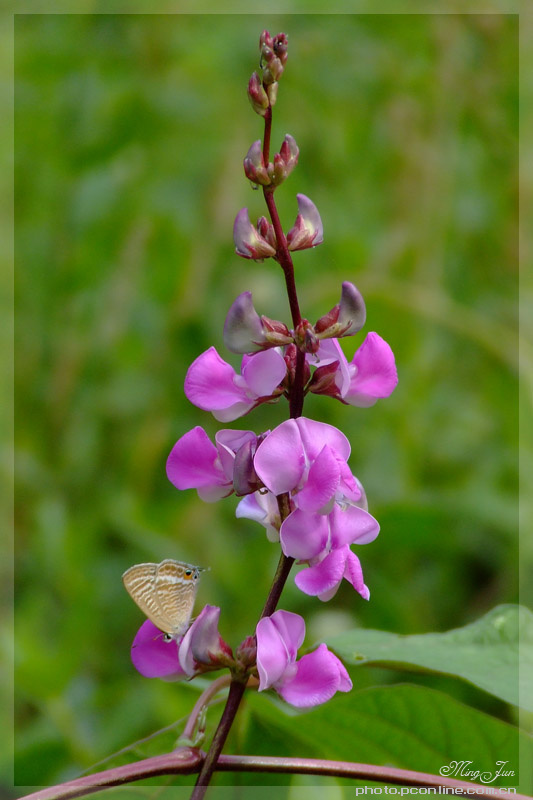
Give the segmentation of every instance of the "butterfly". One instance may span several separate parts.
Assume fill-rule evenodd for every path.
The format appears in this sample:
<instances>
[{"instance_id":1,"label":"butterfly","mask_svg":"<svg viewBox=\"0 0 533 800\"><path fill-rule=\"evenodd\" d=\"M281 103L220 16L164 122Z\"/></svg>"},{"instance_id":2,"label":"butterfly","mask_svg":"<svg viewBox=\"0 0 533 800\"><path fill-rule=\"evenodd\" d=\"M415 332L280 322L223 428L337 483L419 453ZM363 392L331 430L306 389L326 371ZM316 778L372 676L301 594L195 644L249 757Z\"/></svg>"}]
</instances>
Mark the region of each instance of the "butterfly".
<instances>
[{"instance_id":1,"label":"butterfly","mask_svg":"<svg viewBox=\"0 0 533 800\"><path fill-rule=\"evenodd\" d=\"M178 639L186 632L190 622L196 595L198 582L202 568L171 559L166 559L159 563L144 563L132 566L121 577L126 589L134 601L152 623L164 633L167 641Z\"/></svg>"}]
</instances>

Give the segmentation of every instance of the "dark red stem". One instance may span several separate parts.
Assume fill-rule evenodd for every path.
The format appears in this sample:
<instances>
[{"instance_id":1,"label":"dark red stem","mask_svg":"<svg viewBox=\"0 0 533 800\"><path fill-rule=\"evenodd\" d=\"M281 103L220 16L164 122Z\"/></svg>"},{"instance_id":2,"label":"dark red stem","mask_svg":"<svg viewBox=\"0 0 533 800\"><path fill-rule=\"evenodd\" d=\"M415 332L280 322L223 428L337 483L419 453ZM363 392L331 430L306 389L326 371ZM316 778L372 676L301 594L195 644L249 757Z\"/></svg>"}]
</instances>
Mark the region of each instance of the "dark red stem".
<instances>
[{"instance_id":1,"label":"dark red stem","mask_svg":"<svg viewBox=\"0 0 533 800\"><path fill-rule=\"evenodd\" d=\"M207 754L202 766L194 789L189 800L201 800L204 796L210 782L211 778L233 722L246 687L246 681L242 681L233 679L230 687L227 701L223 713Z\"/></svg>"},{"instance_id":2,"label":"dark red stem","mask_svg":"<svg viewBox=\"0 0 533 800\"><path fill-rule=\"evenodd\" d=\"M234 678L231 684L227 702L208 753L201 769L191 800L202 800L209 784L245 690L246 681ZM265 201L269 211L277 242L276 258L283 269L293 324L295 330L302 320L298 300L294 276L294 268L273 195L274 187L263 187ZM295 558L287 557L282 552L268 597L260 617L270 616L275 611ZM305 353L298 350L293 383L291 387L289 406L291 419L302 416L304 396ZM272 109L270 105L264 118L263 158L266 166L269 162L272 119ZM282 523L291 511L288 493L277 497Z\"/></svg>"}]
</instances>

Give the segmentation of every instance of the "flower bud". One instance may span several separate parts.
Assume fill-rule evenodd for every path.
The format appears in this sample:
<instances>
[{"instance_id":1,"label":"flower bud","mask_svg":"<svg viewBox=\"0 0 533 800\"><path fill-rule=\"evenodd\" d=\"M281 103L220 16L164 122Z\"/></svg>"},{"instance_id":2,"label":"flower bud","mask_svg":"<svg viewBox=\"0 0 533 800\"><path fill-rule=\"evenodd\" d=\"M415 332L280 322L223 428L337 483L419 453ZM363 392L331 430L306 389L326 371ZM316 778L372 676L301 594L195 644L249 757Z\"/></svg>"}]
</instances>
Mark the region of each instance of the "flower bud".
<instances>
[{"instance_id":1,"label":"flower bud","mask_svg":"<svg viewBox=\"0 0 533 800\"><path fill-rule=\"evenodd\" d=\"M250 181L263 185L269 185L271 181L270 176L265 165L262 151L261 140L256 140L251 146L243 161L243 165L246 176Z\"/></svg>"},{"instance_id":2,"label":"flower bud","mask_svg":"<svg viewBox=\"0 0 533 800\"><path fill-rule=\"evenodd\" d=\"M268 241L261 236L249 220L247 208L243 208L237 215L235 219L233 232L236 249L237 254L245 258L259 260L276 255L276 249L270 245Z\"/></svg>"},{"instance_id":3,"label":"flower bud","mask_svg":"<svg viewBox=\"0 0 533 800\"><path fill-rule=\"evenodd\" d=\"M297 194L298 208L299 212L296 218L295 224L292 229L288 232L287 237L288 249L293 251L314 247L323 242L323 227L319 212L311 200L303 194Z\"/></svg>"},{"instance_id":4,"label":"flower bud","mask_svg":"<svg viewBox=\"0 0 533 800\"><path fill-rule=\"evenodd\" d=\"M244 292L236 298L229 310L225 321L223 335L225 345L232 353L248 353L261 350L266 342L262 321L253 305L251 292Z\"/></svg>"},{"instance_id":5,"label":"flower bud","mask_svg":"<svg viewBox=\"0 0 533 800\"><path fill-rule=\"evenodd\" d=\"M262 215L258 220L257 225L257 229L260 235L276 250L277 248L277 242L275 234L273 225Z\"/></svg>"},{"instance_id":6,"label":"flower bud","mask_svg":"<svg viewBox=\"0 0 533 800\"><path fill-rule=\"evenodd\" d=\"M253 459L258 446L267 434L259 435L256 439L246 441L239 449L235 455L233 471L233 485L236 496L241 497L263 488L263 484L258 477L255 471Z\"/></svg>"},{"instance_id":7,"label":"flower bud","mask_svg":"<svg viewBox=\"0 0 533 800\"><path fill-rule=\"evenodd\" d=\"M254 72L251 77L248 86L248 97L255 112L261 116L265 116L270 102L269 96L263 87L260 77L257 72Z\"/></svg>"},{"instance_id":8,"label":"flower bud","mask_svg":"<svg viewBox=\"0 0 533 800\"><path fill-rule=\"evenodd\" d=\"M270 34L268 30L264 29L260 36L259 47L261 52L264 45L273 48L273 39Z\"/></svg>"},{"instance_id":9,"label":"flower bud","mask_svg":"<svg viewBox=\"0 0 533 800\"><path fill-rule=\"evenodd\" d=\"M181 641L178 653L179 663L186 674L192 676L207 669L216 669L227 666L233 663L233 654L231 648L222 638L218 630L218 624L220 613L220 607L206 605L200 614L189 629Z\"/></svg>"},{"instance_id":10,"label":"flower bud","mask_svg":"<svg viewBox=\"0 0 533 800\"><path fill-rule=\"evenodd\" d=\"M335 361L330 364L325 365L316 369L309 385L309 390L313 393L325 395L338 398L340 394L336 381L336 377L339 366L339 361Z\"/></svg>"},{"instance_id":11,"label":"flower bud","mask_svg":"<svg viewBox=\"0 0 533 800\"><path fill-rule=\"evenodd\" d=\"M267 87L267 94L270 104L270 106L274 106L277 100L278 82L271 83Z\"/></svg>"},{"instance_id":12,"label":"flower bud","mask_svg":"<svg viewBox=\"0 0 533 800\"><path fill-rule=\"evenodd\" d=\"M319 347L319 342L312 325L305 319L299 323L294 332L294 340L297 347L307 353L316 353Z\"/></svg>"},{"instance_id":13,"label":"flower bud","mask_svg":"<svg viewBox=\"0 0 533 800\"><path fill-rule=\"evenodd\" d=\"M272 176L272 183L277 185L284 181L292 171L298 162L299 149L294 138L288 133L283 142L279 153L274 156L273 172Z\"/></svg>"},{"instance_id":14,"label":"flower bud","mask_svg":"<svg viewBox=\"0 0 533 800\"><path fill-rule=\"evenodd\" d=\"M295 379L298 350L297 346L294 344L290 344L285 349L284 357L287 368L287 376L286 381L288 389L292 385ZM310 368L307 359L305 359L304 366L304 385L306 385L310 377Z\"/></svg>"},{"instance_id":15,"label":"flower bud","mask_svg":"<svg viewBox=\"0 0 533 800\"><path fill-rule=\"evenodd\" d=\"M245 669L255 665L256 661L257 646L255 636L247 636L236 649L235 658L238 663Z\"/></svg>"},{"instance_id":16,"label":"flower bud","mask_svg":"<svg viewBox=\"0 0 533 800\"><path fill-rule=\"evenodd\" d=\"M340 303L333 307L330 312L319 319L315 325L315 330L319 339L328 338L337 338L355 334L364 326L366 319L366 308L362 295L352 283L343 281Z\"/></svg>"},{"instance_id":17,"label":"flower bud","mask_svg":"<svg viewBox=\"0 0 533 800\"><path fill-rule=\"evenodd\" d=\"M263 84L267 86L279 80L284 70L284 66L287 60L287 52L288 40L285 34L281 33L272 38L266 29L261 35L260 40L260 52L261 54L260 63L263 75Z\"/></svg>"},{"instance_id":18,"label":"flower bud","mask_svg":"<svg viewBox=\"0 0 533 800\"><path fill-rule=\"evenodd\" d=\"M270 319L262 314L261 319L263 327L263 333L270 346L284 346L293 343L294 339L291 333L285 324L279 321Z\"/></svg>"}]
</instances>

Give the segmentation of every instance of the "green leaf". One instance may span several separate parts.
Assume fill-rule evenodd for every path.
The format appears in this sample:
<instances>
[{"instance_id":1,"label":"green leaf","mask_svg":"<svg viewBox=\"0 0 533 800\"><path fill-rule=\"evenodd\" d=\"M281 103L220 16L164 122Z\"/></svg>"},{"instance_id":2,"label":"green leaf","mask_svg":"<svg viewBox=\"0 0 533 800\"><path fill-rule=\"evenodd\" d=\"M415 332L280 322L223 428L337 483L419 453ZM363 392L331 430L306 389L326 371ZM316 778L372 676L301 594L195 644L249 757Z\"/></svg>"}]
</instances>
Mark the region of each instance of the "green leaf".
<instances>
[{"instance_id":1,"label":"green leaf","mask_svg":"<svg viewBox=\"0 0 533 800\"><path fill-rule=\"evenodd\" d=\"M244 752L262 753L261 741L268 730L268 754L335 759L391 766L436 774L453 761L469 761L471 771L496 773L496 762L506 762L504 770L515 772L514 776L500 776L486 785L519 788L520 792L530 794L533 786L529 765L533 762L533 737L513 726L467 706L436 690L410 685L396 685L338 694L332 701L309 712L300 713L276 700L268 703L268 697L257 695L248 698L250 722ZM450 773L449 777L480 782L477 778Z\"/></svg>"},{"instance_id":2,"label":"green leaf","mask_svg":"<svg viewBox=\"0 0 533 800\"><path fill-rule=\"evenodd\" d=\"M443 633L431 633L419 635L402 635L376 630L355 629L325 641L346 663L356 665L369 664L406 669L422 670L448 674L461 678L505 701L529 710L533 710L533 613L524 607L513 605L499 605L478 620L466 626Z\"/></svg>"}]
</instances>

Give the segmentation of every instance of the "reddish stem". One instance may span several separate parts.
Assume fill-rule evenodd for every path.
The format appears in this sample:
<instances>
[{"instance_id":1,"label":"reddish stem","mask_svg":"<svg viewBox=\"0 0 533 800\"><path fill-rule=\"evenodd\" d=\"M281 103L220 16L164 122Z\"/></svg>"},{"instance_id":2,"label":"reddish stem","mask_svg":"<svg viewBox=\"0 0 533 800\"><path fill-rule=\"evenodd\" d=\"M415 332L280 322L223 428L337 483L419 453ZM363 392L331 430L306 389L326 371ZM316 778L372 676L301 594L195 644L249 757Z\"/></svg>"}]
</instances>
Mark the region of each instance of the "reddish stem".
<instances>
[{"instance_id":1,"label":"reddish stem","mask_svg":"<svg viewBox=\"0 0 533 800\"><path fill-rule=\"evenodd\" d=\"M234 678L231 684L227 702L190 800L201 800L204 796L244 693L246 683ZM269 211L277 242L276 258L283 269L293 324L295 330L302 320L298 300L294 276L294 268L273 195L274 187L263 187L264 198ZM270 616L275 611L295 558L286 557L282 552L268 597L260 617ZM298 350L294 377L289 400L290 418L302 416L304 397L305 353ZM270 105L264 118L265 122L262 154L266 166L269 162L272 116L272 109ZM291 510L288 494L278 497L281 522L285 520Z\"/></svg>"},{"instance_id":2,"label":"reddish stem","mask_svg":"<svg viewBox=\"0 0 533 800\"><path fill-rule=\"evenodd\" d=\"M216 765L217 770L235 772L306 774L358 779L401 786L438 787L458 795L461 788L469 796L500 800L509 800L509 793L491 786L486 786L425 773L383 766L352 762L333 761L318 759L258 756L221 755ZM19 800L68 800L109 788L161 775L185 775L197 771L205 755L201 751L188 748L182 748L171 753L145 759L73 780L26 795ZM521 800L533 800L528 796L514 792L511 797Z\"/></svg>"}]
</instances>

